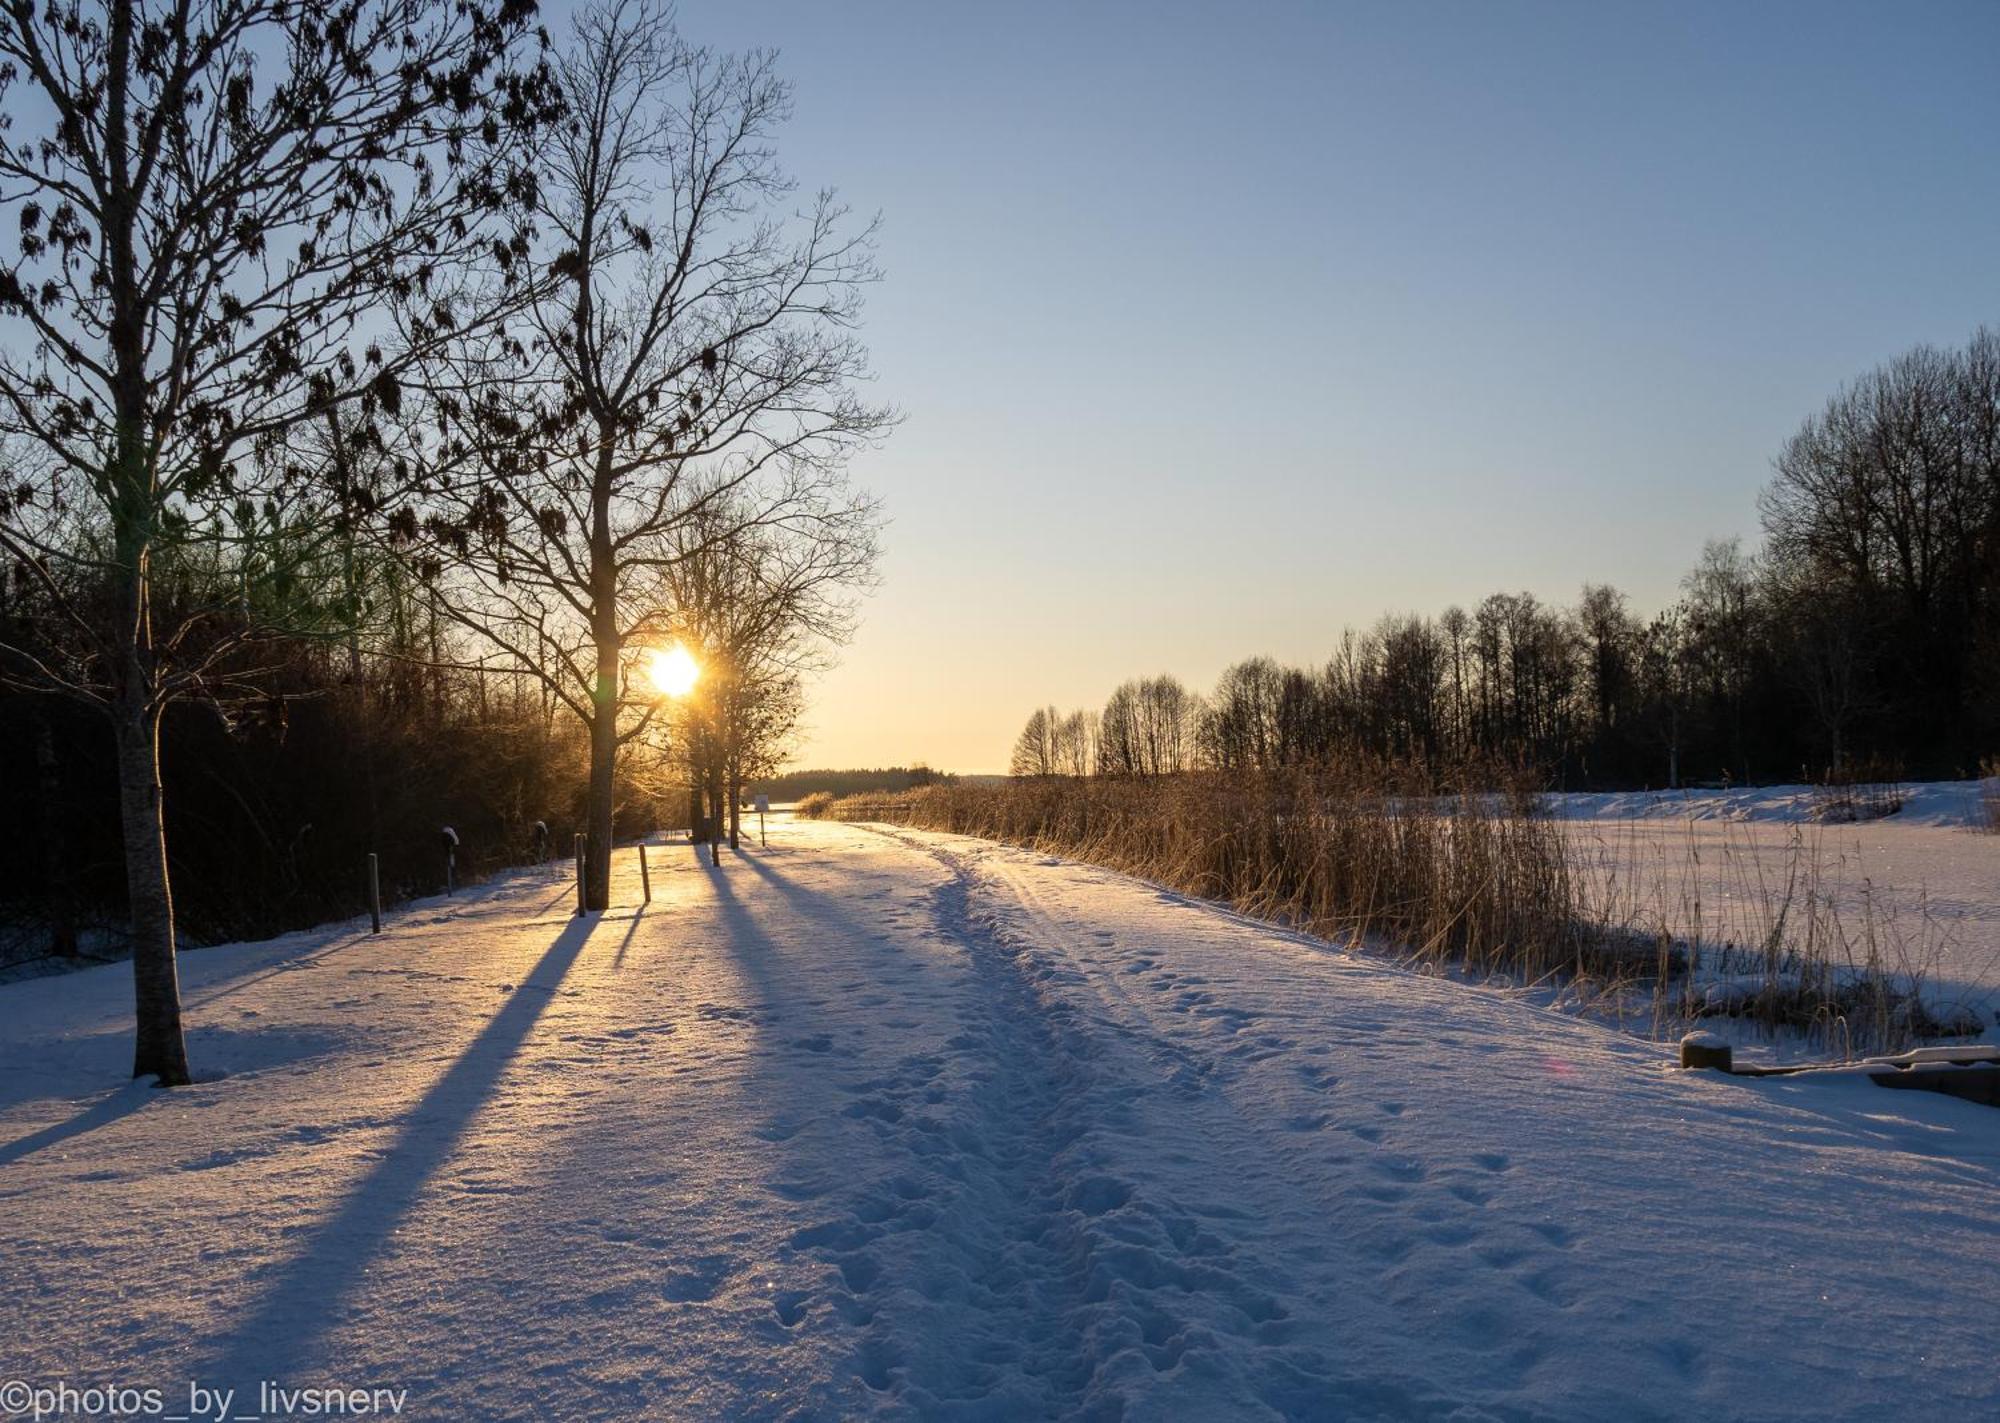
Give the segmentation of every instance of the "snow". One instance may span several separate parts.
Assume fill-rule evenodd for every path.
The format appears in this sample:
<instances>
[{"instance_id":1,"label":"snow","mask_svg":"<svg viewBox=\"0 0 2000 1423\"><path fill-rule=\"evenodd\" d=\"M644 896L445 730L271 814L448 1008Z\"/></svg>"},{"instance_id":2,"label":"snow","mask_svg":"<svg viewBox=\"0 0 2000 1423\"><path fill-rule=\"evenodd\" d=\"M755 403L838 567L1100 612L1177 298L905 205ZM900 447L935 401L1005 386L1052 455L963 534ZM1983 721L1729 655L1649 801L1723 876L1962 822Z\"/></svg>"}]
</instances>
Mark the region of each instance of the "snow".
<instances>
[{"instance_id":1,"label":"snow","mask_svg":"<svg viewBox=\"0 0 2000 1423\"><path fill-rule=\"evenodd\" d=\"M620 856L617 910L578 921L558 871L536 871L395 917L379 939L355 925L185 956L193 1055L215 1078L168 1094L124 1085L129 985L118 967L0 986L0 1316L11 1321L0 1377L76 1385L281 1387L404 1388L414 1418L1501 1418L1830 1417L2000 1410L1989 1315L1999 1258L2000 1112L1933 1093L1882 1091L1855 1073L1747 1079L1669 1070L1671 1048L1259 925L1106 871L953 837L776 819L770 845L710 868L684 847L654 851L654 903L639 910L636 859Z\"/></svg>"},{"instance_id":2,"label":"snow","mask_svg":"<svg viewBox=\"0 0 2000 1423\"><path fill-rule=\"evenodd\" d=\"M1558 818L1576 820L1625 820L1643 818L1704 821L1803 823L1816 819L1828 792L1810 784L1747 787L1551 794L1544 798L1548 810ZM1995 789L1990 781L1963 780L1944 782L1895 783L1904 803L1892 816L1897 825L1976 829L1984 825L1984 797Z\"/></svg>"},{"instance_id":3,"label":"snow","mask_svg":"<svg viewBox=\"0 0 2000 1423\"><path fill-rule=\"evenodd\" d=\"M1703 792L1550 795L1546 808L1562 823L1594 908L1605 918L1649 928L1660 923L1684 939L1698 931L1703 945L1759 946L1770 936L1789 886L1795 893L1787 923L1793 943L1801 936L1807 893L1826 906L1851 944L1834 952L1860 968L1872 947L1892 974L1917 983L1937 1014L1965 1009L1991 1028L2000 1012L2000 838L1981 829L1980 781L1907 784L1903 810L1883 819L1847 824L1814 823L1813 787L1786 786ZM1762 986L1762 977L1734 982L1724 970L1711 984L1717 997Z\"/></svg>"}]
</instances>

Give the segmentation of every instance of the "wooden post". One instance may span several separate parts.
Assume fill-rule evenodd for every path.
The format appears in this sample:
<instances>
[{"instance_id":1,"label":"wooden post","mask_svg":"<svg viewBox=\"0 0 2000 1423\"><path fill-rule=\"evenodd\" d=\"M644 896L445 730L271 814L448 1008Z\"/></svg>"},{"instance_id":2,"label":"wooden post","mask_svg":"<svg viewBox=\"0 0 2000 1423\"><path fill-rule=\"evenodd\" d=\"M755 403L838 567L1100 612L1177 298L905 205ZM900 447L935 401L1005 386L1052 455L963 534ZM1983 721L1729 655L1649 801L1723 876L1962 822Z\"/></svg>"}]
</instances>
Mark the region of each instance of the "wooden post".
<instances>
[{"instance_id":1,"label":"wooden post","mask_svg":"<svg viewBox=\"0 0 2000 1423\"><path fill-rule=\"evenodd\" d=\"M1726 1073L1731 1071L1733 1055L1730 1045L1717 1034L1701 1031L1687 1034L1680 1040L1680 1064L1683 1069L1715 1069Z\"/></svg>"},{"instance_id":2,"label":"wooden post","mask_svg":"<svg viewBox=\"0 0 2000 1423\"><path fill-rule=\"evenodd\" d=\"M447 849L445 892L448 896L454 894L455 884L455 854L452 850Z\"/></svg>"},{"instance_id":3,"label":"wooden post","mask_svg":"<svg viewBox=\"0 0 2000 1423\"><path fill-rule=\"evenodd\" d=\"M382 931L382 920L378 856L374 851L367 854L368 893L372 924L371 933L378 934Z\"/></svg>"},{"instance_id":4,"label":"wooden post","mask_svg":"<svg viewBox=\"0 0 2000 1423\"><path fill-rule=\"evenodd\" d=\"M580 832L574 835L574 855L577 898L576 915L582 917L585 913L585 871L586 851L584 835Z\"/></svg>"},{"instance_id":5,"label":"wooden post","mask_svg":"<svg viewBox=\"0 0 2000 1423\"><path fill-rule=\"evenodd\" d=\"M642 877L643 903L650 904L651 896L650 879L646 848L645 844L641 842L638 847L639 861Z\"/></svg>"}]
</instances>

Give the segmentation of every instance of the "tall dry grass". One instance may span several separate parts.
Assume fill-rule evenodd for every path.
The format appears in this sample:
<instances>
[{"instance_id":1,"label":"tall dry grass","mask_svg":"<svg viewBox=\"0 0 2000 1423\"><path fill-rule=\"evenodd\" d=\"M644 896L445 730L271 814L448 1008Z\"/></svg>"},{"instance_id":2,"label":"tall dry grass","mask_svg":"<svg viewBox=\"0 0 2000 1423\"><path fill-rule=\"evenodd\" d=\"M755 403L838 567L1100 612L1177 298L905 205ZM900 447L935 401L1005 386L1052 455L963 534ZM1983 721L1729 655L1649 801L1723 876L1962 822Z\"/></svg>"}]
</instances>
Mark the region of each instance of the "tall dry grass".
<instances>
[{"instance_id":1,"label":"tall dry grass","mask_svg":"<svg viewBox=\"0 0 2000 1423\"><path fill-rule=\"evenodd\" d=\"M1578 900L1559 829L1545 820L1493 813L1486 793L1409 772L1309 770L1239 777L1202 773L1150 780L1046 779L991 785L942 784L890 797L865 796L835 803L837 819L883 821L991 839L1100 864L1339 942L1368 942L1417 959L1537 981L1556 973L1595 977L1621 967L1606 960L1626 949L1578 914Z\"/></svg>"},{"instance_id":2,"label":"tall dry grass","mask_svg":"<svg viewBox=\"0 0 2000 1423\"><path fill-rule=\"evenodd\" d=\"M836 797L829 791L816 791L806 795L797 801L793 808L796 815L802 818L815 820L826 818L831 812L836 802Z\"/></svg>"},{"instance_id":3,"label":"tall dry grass","mask_svg":"<svg viewBox=\"0 0 2000 1423\"><path fill-rule=\"evenodd\" d=\"M1907 797L1900 766L1877 758L1868 758L1859 763L1828 771L1815 783L1813 814L1817 821L1832 824L1853 824L1888 818L1902 809Z\"/></svg>"},{"instance_id":4,"label":"tall dry grass","mask_svg":"<svg viewBox=\"0 0 2000 1423\"><path fill-rule=\"evenodd\" d=\"M1822 882L1825 868L1803 842L1779 884L1759 883L1754 918L1717 936L1699 899L1676 906L1633 891L1660 878L1628 845L1625 864L1578 852L1575 827L1518 810L1533 797L1492 793L1493 779L1472 771L1443 779L1392 766L1234 776L1204 773L1149 780L1048 778L997 785L948 784L834 801L828 813L839 820L884 822L993 840L1102 865L1317 936L1450 971L1554 989L1563 1001L1610 1013L1665 1038L1717 1016L1839 1056L1890 1050L1966 1029L1924 1006L1925 927L1904 924L1866 899L1856 910Z\"/></svg>"},{"instance_id":5,"label":"tall dry grass","mask_svg":"<svg viewBox=\"0 0 2000 1423\"><path fill-rule=\"evenodd\" d=\"M1747 825L1711 824L1700 835L1692 822L1640 821L1603 825L1585 821L1569 826L1572 864L1584 911L1592 920L1676 946L1681 971L1660 979L1650 1005L1662 1032L1679 1031L1698 1019L1731 1018L1835 1056L1897 1050L1923 1041L1980 1034L1986 1023L1967 999L1983 997L1983 985L1947 986L1939 979L1956 944L1950 921L1934 915L1923 897L1878 892L1851 844L1844 849L1822 825L1793 826L1783 847L1774 847Z\"/></svg>"}]
</instances>

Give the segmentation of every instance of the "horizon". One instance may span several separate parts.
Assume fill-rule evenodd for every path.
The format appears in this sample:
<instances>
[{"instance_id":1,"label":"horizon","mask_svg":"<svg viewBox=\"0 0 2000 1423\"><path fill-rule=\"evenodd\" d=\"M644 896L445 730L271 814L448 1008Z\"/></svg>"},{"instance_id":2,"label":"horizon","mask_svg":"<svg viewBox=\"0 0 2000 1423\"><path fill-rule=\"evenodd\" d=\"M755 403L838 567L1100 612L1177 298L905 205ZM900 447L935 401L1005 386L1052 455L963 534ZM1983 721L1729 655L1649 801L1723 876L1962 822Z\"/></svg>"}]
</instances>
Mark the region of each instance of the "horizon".
<instances>
[{"instance_id":1,"label":"horizon","mask_svg":"<svg viewBox=\"0 0 2000 1423\"><path fill-rule=\"evenodd\" d=\"M1097 706L1124 679L1168 671L1204 691L1227 665L1256 654L1316 666L1348 628L1518 590L1566 606L1586 582L1611 582L1647 612L1664 604L1711 537L1761 544L1756 504L1782 442L1843 385L1917 344L1956 345L2000 314L1988 240L2000 213L1983 139L2000 124L1989 68L2000 10L1962 3L1900 13L1845 6L1463 9L1259 7L1222 18L1191 7L941 13L895 4L840 11L775 0L680 9L689 38L727 50L773 46L796 98L781 157L804 191L830 184L860 213L882 213L881 265L862 323L882 397L906 413L903 427L855 462L855 477L888 505L882 580L838 666L817 684L792 766L910 764L996 773L1023 718L1038 704Z\"/></svg>"}]
</instances>

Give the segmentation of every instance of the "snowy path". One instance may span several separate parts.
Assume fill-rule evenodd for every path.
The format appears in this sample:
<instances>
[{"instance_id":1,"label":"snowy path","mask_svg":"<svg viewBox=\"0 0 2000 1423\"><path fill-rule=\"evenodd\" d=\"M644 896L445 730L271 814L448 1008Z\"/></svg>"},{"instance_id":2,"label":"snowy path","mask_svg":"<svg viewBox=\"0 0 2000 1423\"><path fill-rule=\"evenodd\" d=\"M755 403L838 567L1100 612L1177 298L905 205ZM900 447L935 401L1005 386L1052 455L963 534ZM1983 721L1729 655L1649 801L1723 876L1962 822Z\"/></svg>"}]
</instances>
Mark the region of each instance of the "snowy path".
<instances>
[{"instance_id":1,"label":"snowy path","mask_svg":"<svg viewBox=\"0 0 2000 1423\"><path fill-rule=\"evenodd\" d=\"M553 876L528 876L401 917L381 940L344 930L187 956L196 1064L231 1075L171 1095L121 1088L127 985L119 969L0 987L0 1365L0 1379L155 1386L184 1403L186 1382L406 1388L410 1418L1239 1418L1840 1417L2000 1410L1990 1316L2000 1261L2000 1111L1852 1081L1726 1080L1662 1072L1660 1049L1514 1001L1344 956L1105 872L951 837L782 822L772 845L710 869L681 849L655 852L655 904L576 922ZM636 900L636 863L620 860L620 896Z\"/></svg>"}]
</instances>

